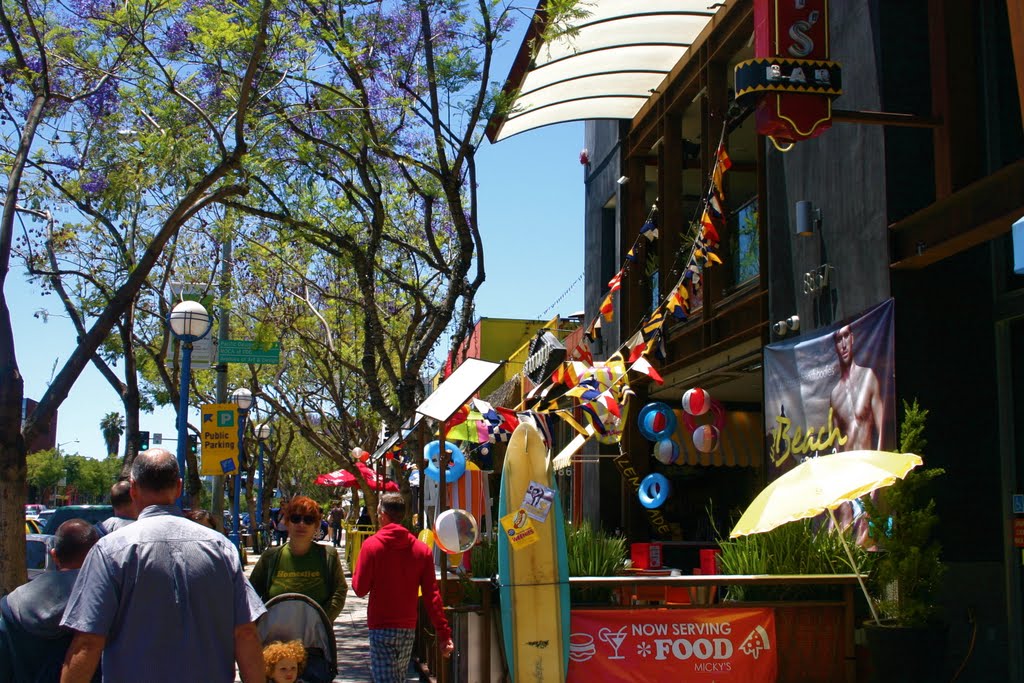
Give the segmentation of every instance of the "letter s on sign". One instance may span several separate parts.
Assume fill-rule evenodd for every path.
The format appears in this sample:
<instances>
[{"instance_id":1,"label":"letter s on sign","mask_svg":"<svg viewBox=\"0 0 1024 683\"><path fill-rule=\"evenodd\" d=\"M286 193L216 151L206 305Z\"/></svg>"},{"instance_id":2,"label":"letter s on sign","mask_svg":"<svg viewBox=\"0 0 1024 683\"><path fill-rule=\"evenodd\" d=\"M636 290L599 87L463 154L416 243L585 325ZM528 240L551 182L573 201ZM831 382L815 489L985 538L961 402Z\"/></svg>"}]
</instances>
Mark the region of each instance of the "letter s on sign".
<instances>
[{"instance_id":1,"label":"letter s on sign","mask_svg":"<svg viewBox=\"0 0 1024 683\"><path fill-rule=\"evenodd\" d=\"M788 32L789 36L795 43L786 49L792 56L800 58L808 56L814 50L814 41L805 33L811 29L811 24L806 21L801 20L796 22L790 27Z\"/></svg>"}]
</instances>

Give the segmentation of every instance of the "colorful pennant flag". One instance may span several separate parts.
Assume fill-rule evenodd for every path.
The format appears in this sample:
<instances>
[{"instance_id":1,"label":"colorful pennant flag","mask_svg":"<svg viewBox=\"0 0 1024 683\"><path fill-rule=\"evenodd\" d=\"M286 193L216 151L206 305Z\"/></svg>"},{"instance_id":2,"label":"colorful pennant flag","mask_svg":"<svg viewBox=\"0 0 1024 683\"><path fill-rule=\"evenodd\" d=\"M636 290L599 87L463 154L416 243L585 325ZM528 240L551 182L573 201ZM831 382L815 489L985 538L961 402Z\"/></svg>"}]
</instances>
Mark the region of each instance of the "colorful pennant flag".
<instances>
[{"instance_id":1,"label":"colorful pennant flag","mask_svg":"<svg viewBox=\"0 0 1024 683\"><path fill-rule=\"evenodd\" d=\"M656 309L644 323L641 330L644 339L649 341L656 332L660 331L665 322L665 308L664 304Z\"/></svg>"},{"instance_id":2,"label":"colorful pennant flag","mask_svg":"<svg viewBox=\"0 0 1024 683\"><path fill-rule=\"evenodd\" d=\"M610 293L613 293L621 289L621 281L625 270L620 270L614 275L608 283Z\"/></svg>"},{"instance_id":3,"label":"colorful pennant flag","mask_svg":"<svg viewBox=\"0 0 1024 683\"><path fill-rule=\"evenodd\" d=\"M646 237L650 241L657 239L659 235L657 227L652 217L648 219L641 228L640 234Z\"/></svg>"},{"instance_id":4,"label":"colorful pennant flag","mask_svg":"<svg viewBox=\"0 0 1024 683\"><path fill-rule=\"evenodd\" d=\"M632 363L634 361L646 351L646 341L643 336L642 332L638 331L626 342L625 346L628 353L628 362Z\"/></svg>"},{"instance_id":5,"label":"colorful pennant flag","mask_svg":"<svg viewBox=\"0 0 1024 683\"><path fill-rule=\"evenodd\" d=\"M648 376L654 381L659 384L663 384L664 380L654 367L645 358L641 357L631 365L630 370L632 370Z\"/></svg>"},{"instance_id":6,"label":"colorful pennant flag","mask_svg":"<svg viewBox=\"0 0 1024 683\"><path fill-rule=\"evenodd\" d=\"M600 306L600 312L607 322L611 322L614 316L614 307L612 295L610 292L602 302Z\"/></svg>"}]
</instances>

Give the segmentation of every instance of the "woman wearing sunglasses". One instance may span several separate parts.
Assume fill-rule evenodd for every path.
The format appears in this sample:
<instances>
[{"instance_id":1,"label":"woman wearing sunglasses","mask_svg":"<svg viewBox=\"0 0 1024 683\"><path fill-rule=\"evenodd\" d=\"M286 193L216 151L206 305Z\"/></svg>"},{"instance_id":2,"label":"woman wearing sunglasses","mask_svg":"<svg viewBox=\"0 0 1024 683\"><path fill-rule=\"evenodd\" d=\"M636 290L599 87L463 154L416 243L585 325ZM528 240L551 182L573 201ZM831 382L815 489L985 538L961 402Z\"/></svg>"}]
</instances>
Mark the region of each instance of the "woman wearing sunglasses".
<instances>
[{"instance_id":1,"label":"woman wearing sunglasses","mask_svg":"<svg viewBox=\"0 0 1024 683\"><path fill-rule=\"evenodd\" d=\"M288 542L265 550L251 573L250 581L259 596L266 602L271 598L284 593L299 593L307 596L319 604L333 623L343 609L348 587L337 552L334 548L314 542L314 537L321 524L321 510L316 502L304 495L291 500L281 511L288 533Z\"/></svg>"}]
</instances>

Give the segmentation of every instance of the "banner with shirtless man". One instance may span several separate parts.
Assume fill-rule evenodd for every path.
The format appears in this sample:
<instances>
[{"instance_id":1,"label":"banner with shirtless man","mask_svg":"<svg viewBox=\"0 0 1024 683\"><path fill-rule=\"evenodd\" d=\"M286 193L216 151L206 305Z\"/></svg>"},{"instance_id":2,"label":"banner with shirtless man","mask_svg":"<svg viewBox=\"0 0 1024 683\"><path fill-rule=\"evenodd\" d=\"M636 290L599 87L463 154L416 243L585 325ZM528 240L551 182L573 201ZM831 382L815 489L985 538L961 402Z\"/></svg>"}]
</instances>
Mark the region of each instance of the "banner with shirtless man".
<instances>
[{"instance_id":1,"label":"banner with shirtless man","mask_svg":"<svg viewBox=\"0 0 1024 683\"><path fill-rule=\"evenodd\" d=\"M776 478L806 458L853 450L893 450L896 446L894 361L893 300L889 299L851 320L843 321L793 341L775 343L764 348L765 423L768 459L768 480ZM854 507L838 511L841 518L859 517L860 510Z\"/></svg>"}]
</instances>

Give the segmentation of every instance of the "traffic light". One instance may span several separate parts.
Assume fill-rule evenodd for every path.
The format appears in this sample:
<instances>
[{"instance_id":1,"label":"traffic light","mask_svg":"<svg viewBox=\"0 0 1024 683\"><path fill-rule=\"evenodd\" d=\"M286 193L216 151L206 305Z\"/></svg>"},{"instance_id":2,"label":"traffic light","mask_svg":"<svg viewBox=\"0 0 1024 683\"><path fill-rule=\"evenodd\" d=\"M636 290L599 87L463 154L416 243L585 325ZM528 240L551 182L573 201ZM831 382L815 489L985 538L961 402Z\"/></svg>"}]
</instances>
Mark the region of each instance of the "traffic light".
<instances>
[{"instance_id":1,"label":"traffic light","mask_svg":"<svg viewBox=\"0 0 1024 683\"><path fill-rule=\"evenodd\" d=\"M188 453L192 455L198 455L198 451L199 439L197 435L193 434L189 434L187 440Z\"/></svg>"},{"instance_id":2,"label":"traffic light","mask_svg":"<svg viewBox=\"0 0 1024 683\"><path fill-rule=\"evenodd\" d=\"M150 431L142 431L140 430L137 435L137 452L141 452L150 449Z\"/></svg>"}]
</instances>

